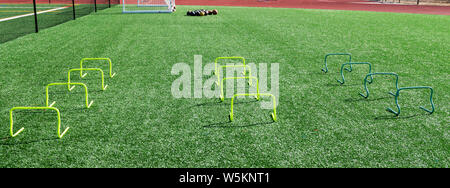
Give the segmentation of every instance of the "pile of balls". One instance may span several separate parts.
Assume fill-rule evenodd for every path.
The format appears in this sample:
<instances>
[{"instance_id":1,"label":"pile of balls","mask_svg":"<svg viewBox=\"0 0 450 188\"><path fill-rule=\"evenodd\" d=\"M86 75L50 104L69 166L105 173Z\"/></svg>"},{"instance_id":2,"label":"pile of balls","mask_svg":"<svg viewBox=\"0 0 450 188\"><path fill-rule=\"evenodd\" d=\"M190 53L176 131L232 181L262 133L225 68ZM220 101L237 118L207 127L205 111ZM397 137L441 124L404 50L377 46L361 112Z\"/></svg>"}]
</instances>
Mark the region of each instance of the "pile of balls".
<instances>
[{"instance_id":1,"label":"pile of balls","mask_svg":"<svg viewBox=\"0 0 450 188\"><path fill-rule=\"evenodd\" d=\"M191 11L190 9L187 13L187 16L202 16L213 15L217 15L218 13L219 12L215 9L213 10L209 10L199 9L201 10L197 10Z\"/></svg>"}]
</instances>

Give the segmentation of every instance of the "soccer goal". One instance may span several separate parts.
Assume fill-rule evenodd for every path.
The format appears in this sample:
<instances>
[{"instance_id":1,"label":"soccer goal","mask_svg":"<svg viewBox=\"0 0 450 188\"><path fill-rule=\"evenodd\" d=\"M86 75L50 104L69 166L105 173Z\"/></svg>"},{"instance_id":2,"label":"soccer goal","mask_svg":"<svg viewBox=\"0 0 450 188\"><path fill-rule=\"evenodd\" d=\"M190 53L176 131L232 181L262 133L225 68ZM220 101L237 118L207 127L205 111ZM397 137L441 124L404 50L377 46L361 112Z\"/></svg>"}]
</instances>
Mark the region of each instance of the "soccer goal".
<instances>
[{"instance_id":1,"label":"soccer goal","mask_svg":"<svg viewBox=\"0 0 450 188\"><path fill-rule=\"evenodd\" d=\"M175 0L122 0L123 2L123 13L170 13L174 12L176 8L175 5Z\"/></svg>"}]
</instances>

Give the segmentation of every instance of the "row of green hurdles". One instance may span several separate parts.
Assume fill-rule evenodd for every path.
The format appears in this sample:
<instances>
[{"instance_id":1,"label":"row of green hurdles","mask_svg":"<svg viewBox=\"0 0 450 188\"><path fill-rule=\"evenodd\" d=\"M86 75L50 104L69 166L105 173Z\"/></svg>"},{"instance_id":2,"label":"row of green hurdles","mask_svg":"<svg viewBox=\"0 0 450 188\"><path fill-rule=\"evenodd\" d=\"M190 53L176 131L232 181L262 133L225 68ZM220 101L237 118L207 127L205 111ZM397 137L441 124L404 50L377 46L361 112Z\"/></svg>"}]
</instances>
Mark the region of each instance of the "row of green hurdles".
<instances>
[{"instance_id":1,"label":"row of green hurdles","mask_svg":"<svg viewBox=\"0 0 450 188\"><path fill-rule=\"evenodd\" d=\"M370 95L367 85L367 83L371 84L373 81L373 76L378 75L386 75L395 77L395 84L396 92L389 92L389 94L395 97L395 102L398 110L396 111L390 108L385 109L399 117L401 112L401 108L398 102L401 91L405 90L420 89L425 89L430 90L430 94L429 98L431 105L432 109L430 110L422 106L419 108L431 114L435 111L435 107L433 101L433 95L434 91L432 87L428 86L423 86L403 87L399 88L398 83L399 76L393 72L372 72L372 67L371 63L367 62L352 62L352 55L349 53L329 53L331 54L326 54L324 60L325 68L321 69L324 73L328 73L327 61L328 56L348 56L348 62L342 64L340 70L341 80L337 80L341 85L345 84L344 70L349 71L347 72L352 72L353 68L353 65L367 65L369 68L369 72L364 78L364 86L366 94L360 93L361 96L367 99Z\"/></svg>"}]
</instances>

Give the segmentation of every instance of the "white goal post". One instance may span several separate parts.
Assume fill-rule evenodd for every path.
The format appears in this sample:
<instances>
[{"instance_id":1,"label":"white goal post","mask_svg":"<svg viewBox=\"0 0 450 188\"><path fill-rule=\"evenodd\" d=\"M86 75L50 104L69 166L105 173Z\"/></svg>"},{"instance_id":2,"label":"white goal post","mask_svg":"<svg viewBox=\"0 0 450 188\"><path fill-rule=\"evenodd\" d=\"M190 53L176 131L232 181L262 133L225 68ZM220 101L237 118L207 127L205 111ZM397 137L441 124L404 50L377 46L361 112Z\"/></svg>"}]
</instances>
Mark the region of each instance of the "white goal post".
<instances>
[{"instance_id":1,"label":"white goal post","mask_svg":"<svg viewBox=\"0 0 450 188\"><path fill-rule=\"evenodd\" d=\"M175 0L121 0L124 2L122 3L123 9L123 13L170 13L174 12L176 8L175 5Z\"/></svg>"}]
</instances>

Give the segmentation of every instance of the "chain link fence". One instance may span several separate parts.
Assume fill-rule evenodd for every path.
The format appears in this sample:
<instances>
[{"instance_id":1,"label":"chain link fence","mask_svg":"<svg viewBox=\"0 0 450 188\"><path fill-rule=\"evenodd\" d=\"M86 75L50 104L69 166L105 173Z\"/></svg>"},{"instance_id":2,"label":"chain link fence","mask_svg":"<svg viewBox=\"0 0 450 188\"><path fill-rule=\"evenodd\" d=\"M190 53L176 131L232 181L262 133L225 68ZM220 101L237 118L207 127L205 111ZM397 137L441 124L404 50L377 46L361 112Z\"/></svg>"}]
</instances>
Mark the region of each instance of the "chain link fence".
<instances>
[{"instance_id":1,"label":"chain link fence","mask_svg":"<svg viewBox=\"0 0 450 188\"><path fill-rule=\"evenodd\" d=\"M96 11L106 9L118 4L120 4L120 0L0 0L0 44L30 33L36 33L40 30L54 26L89 14Z\"/></svg>"}]
</instances>

